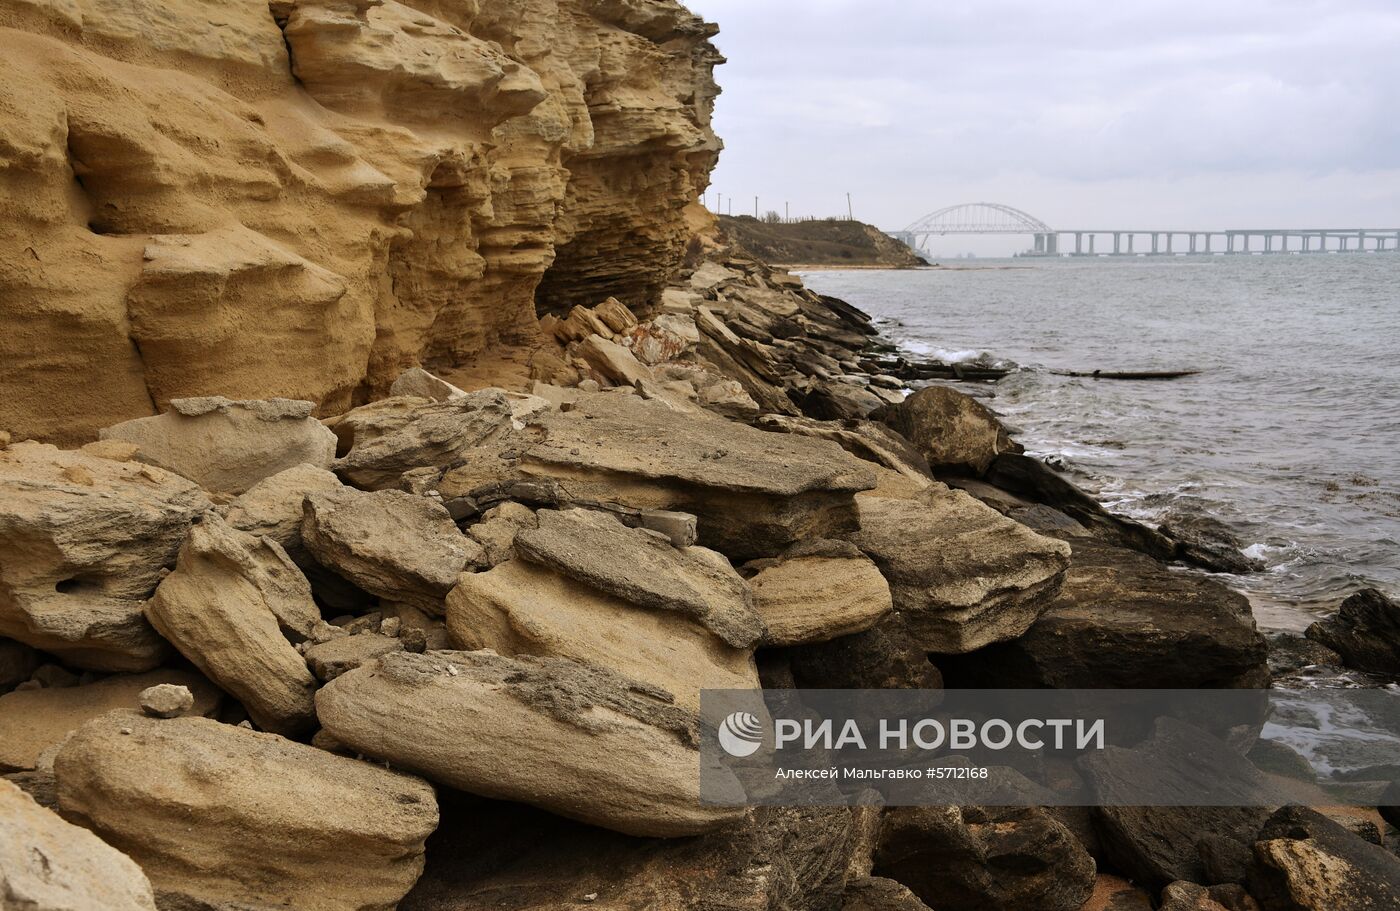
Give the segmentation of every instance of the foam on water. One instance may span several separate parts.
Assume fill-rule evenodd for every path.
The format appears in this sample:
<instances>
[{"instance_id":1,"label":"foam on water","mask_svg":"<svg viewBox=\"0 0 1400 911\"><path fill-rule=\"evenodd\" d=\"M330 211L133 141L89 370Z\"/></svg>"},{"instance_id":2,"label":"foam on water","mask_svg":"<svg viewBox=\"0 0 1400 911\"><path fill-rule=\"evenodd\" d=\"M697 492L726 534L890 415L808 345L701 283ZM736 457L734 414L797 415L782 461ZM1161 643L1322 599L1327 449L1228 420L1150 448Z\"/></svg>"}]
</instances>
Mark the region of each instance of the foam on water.
<instances>
[{"instance_id":1,"label":"foam on water","mask_svg":"<svg viewBox=\"0 0 1400 911\"><path fill-rule=\"evenodd\" d=\"M1268 571L1226 579L1261 605L1261 624L1297 630L1364 584L1400 590L1400 255L1360 255L1068 260L1018 260L1015 269L819 272L804 277L812 289L847 300L872 314L891 339L923 357L959 362L1007 359L1028 367L996 383L991 403L1034 455L1055 457L1082 484L1116 509L1149 522L1174 509L1206 512L1228 523ZM1200 375L1167 382L1127 382L1058 376L1052 370L1200 370Z\"/></svg>"}]
</instances>

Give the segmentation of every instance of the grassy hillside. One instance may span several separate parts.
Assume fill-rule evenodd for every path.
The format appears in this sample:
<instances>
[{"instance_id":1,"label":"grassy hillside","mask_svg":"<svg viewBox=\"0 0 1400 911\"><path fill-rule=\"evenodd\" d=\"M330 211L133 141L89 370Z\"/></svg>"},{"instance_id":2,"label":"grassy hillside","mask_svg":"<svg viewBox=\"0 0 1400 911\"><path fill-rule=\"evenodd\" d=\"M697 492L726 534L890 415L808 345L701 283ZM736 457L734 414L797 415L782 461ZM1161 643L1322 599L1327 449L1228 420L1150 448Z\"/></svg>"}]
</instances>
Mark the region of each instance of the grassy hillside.
<instances>
[{"instance_id":1,"label":"grassy hillside","mask_svg":"<svg viewBox=\"0 0 1400 911\"><path fill-rule=\"evenodd\" d=\"M783 265L865 266L893 268L909 268L926 264L911 249L870 225L855 221L809 221L790 223L772 223L760 221L750 216L719 216L720 226L730 240L738 244L763 261Z\"/></svg>"}]
</instances>

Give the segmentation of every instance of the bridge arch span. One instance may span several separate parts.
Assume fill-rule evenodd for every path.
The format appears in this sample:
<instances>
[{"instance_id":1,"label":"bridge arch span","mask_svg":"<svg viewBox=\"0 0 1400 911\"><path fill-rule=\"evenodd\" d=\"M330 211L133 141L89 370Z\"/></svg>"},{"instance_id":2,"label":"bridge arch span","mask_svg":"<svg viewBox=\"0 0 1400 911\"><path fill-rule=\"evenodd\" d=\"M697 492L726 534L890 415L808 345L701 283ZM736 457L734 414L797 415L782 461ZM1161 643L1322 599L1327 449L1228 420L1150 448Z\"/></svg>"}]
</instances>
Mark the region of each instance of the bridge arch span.
<instances>
[{"instance_id":1,"label":"bridge arch span","mask_svg":"<svg viewBox=\"0 0 1400 911\"><path fill-rule=\"evenodd\" d=\"M912 223L900 233L911 235L950 234L1049 234L1053 231L1045 222L1021 210L1003 204L988 202L976 202L949 206L926 215Z\"/></svg>"}]
</instances>

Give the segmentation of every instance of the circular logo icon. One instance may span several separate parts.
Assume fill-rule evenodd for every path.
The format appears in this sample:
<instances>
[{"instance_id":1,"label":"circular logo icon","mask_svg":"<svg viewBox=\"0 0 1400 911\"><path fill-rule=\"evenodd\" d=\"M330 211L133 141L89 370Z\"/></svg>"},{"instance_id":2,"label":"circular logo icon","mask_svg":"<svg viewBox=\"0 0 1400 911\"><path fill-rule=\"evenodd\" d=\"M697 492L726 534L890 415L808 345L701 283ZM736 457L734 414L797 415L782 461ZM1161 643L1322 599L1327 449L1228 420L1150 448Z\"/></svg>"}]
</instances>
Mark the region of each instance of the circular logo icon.
<instances>
[{"instance_id":1,"label":"circular logo icon","mask_svg":"<svg viewBox=\"0 0 1400 911\"><path fill-rule=\"evenodd\" d=\"M740 758L750 756L762 746L762 727L758 717L746 712L734 712L727 716L718 728L718 737L721 747L732 756Z\"/></svg>"}]
</instances>

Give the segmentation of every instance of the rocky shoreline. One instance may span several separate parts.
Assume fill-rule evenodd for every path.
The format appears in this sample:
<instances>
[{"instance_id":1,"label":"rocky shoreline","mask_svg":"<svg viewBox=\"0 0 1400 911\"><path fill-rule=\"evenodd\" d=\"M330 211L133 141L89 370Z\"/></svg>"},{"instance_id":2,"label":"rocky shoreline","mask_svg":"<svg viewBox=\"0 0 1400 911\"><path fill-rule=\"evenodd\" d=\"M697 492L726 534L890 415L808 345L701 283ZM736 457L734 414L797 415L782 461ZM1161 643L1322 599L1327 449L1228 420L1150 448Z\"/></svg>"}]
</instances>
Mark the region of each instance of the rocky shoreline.
<instances>
[{"instance_id":1,"label":"rocky shoreline","mask_svg":"<svg viewBox=\"0 0 1400 911\"><path fill-rule=\"evenodd\" d=\"M711 129L717 30L672 0L556 0L45 3L0 1L0 301L0 902L2 911L423 911L601 909L616 911L1375 911L1400 907L1394 812L1352 808L738 807L700 801L698 700L701 688L1244 687L1303 680L1328 662L1396 673L1397 607L1378 593L1359 596L1309 637L1269 646L1243 598L1206 574L1242 558L1208 527L1151 528L1114 515L1020 448L983 403L931 381L948 370L901 357L858 310L723 242L701 200L722 144ZM1153 734L1152 746L1187 751L1194 735L1179 725Z\"/></svg>"},{"instance_id":2,"label":"rocky shoreline","mask_svg":"<svg viewBox=\"0 0 1400 911\"><path fill-rule=\"evenodd\" d=\"M698 691L703 687L910 687L1203 688L1268 686L1271 654L1244 598L1202 573L1171 570L1172 560L1215 569L1234 558L1227 543L1183 530L1154 529L1114 516L1020 449L982 403L943 385L904 394L899 364L862 314L739 252L719 247L667 289L650 314L610 300L541 323L559 346L554 374L525 392L487 388L466 392L419 368L404 372L385 397L318 421L305 401L177 399L166 414L114 424L78 450L6 438L0 457L0 729L4 729L0 881L28 907L402 909L532 908L1047 909L1382 909L1397 899L1396 835L1374 811L1281 809L739 808L701 805L695 780ZM1377 672L1396 671L1395 604L1371 594L1348 604L1279 675L1334 659Z\"/></svg>"}]
</instances>

